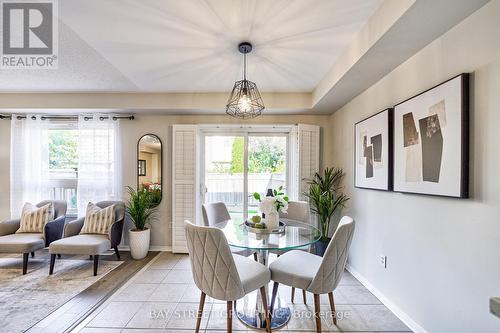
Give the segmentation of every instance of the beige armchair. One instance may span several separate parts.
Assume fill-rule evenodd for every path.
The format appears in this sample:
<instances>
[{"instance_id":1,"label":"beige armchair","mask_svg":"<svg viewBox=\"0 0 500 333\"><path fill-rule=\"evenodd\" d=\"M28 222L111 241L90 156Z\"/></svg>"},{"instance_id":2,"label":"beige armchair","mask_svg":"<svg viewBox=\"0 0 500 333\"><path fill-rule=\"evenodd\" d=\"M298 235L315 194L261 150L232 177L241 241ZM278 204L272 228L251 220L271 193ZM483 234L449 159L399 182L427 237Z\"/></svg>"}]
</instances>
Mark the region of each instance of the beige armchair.
<instances>
[{"instance_id":1,"label":"beige armchair","mask_svg":"<svg viewBox=\"0 0 500 333\"><path fill-rule=\"evenodd\" d=\"M94 261L94 269L93 273L96 277L98 269L99 254L113 248L115 252L117 259L120 260L120 256L118 246L121 241L125 216L125 206L123 202L117 201L102 201L95 204L103 209L114 204L115 206L114 211L115 221L111 227L110 235L96 234L79 234L83 227L85 218L81 218L67 223L64 229L64 237L61 239L50 244L49 251L51 255L49 274L53 274L56 256L62 254L79 254L88 255L92 257Z\"/></svg>"},{"instance_id":2,"label":"beige armchair","mask_svg":"<svg viewBox=\"0 0 500 333\"><path fill-rule=\"evenodd\" d=\"M20 219L9 220L0 223L0 253L23 253L23 266L22 270L23 274L27 273L29 254L34 257L36 251L44 248L62 237L63 229L65 224L67 205L66 201L47 200L40 202L35 206L42 207L52 202L54 206L54 220L48 222L45 226L43 233L15 233L20 227Z\"/></svg>"}]
</instances>

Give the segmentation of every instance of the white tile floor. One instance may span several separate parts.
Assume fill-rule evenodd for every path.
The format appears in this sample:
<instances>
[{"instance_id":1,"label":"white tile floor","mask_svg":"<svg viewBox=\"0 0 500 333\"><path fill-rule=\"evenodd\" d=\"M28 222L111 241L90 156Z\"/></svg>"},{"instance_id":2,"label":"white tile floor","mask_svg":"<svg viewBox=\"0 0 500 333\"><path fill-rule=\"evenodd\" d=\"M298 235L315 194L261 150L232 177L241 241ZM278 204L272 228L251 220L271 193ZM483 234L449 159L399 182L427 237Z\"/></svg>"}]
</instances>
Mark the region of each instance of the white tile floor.
<instances>
[{"instance_id":1,"label":"white tile floor","mask_svg":"<svg viewBox=\"0 0 500 333\"><path fill-rule=\"evenodd\" d=\"M119 290L78 327L74 332L89 333L110 333L143 332L147 333L194 332L196 311L197 311L200 293L193 281L190 269L189 257L185 255L175 255L164 251L154 261ZM339 318L337 326L332 323L327 295L322 295L321 300L323 314L322 323L324 332L406 332L410 331L400 320L350 274L345 272L339 286L334 292L337 311L345 318ZM301 291L296 292L294 305L290 301L290 288L281 285L279 289L280 296L288 302L294 316L284 328L275 331L280 332L315 332L315 322L312 314L314 309L312 293L307 295L307 304L303 303ZM225 315L226 303L207 298L202 325L205 333L225 332L226 324ZM238 319L233 318L233 331L256 332L245 327Z\"/></svg>"}]
</instances>

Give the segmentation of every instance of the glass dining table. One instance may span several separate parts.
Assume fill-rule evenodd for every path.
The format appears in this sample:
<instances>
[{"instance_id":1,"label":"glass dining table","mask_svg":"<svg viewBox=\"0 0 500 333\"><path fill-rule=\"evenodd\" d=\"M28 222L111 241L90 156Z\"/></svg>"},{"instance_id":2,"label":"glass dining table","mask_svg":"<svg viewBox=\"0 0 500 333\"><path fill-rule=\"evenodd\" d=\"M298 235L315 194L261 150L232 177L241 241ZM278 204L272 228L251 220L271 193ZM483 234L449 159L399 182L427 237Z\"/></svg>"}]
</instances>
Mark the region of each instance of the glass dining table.
<instances>
[{"instance_id":1,"label":"glass dining table","mask_svg":"<svg viewBox=\"0 0 500 333\"><path fill-rule=\"evenodd\" d=\"M272 251L284 252L295 249L306 247L316 242L320 239L320 231L312 225L289 219L279 219L286 224L283 233L256 233L248 230L240 220L229 220L214 225L223 231L230 246L236 249L241 249L256 250L258 261L267 267L269 259L269 253ZM234 303L237 317L248 327L259 329L266 329L266 324L265 317L259 291L255 291L248 294L243 298ZM278 296L275 301L271 325L272 329L280 328L287 324L291 316L291 311L286 302ZM268 296L268 305L270 302L270 298L268 290L266 289Z\"/></svg>"}]
</instances>

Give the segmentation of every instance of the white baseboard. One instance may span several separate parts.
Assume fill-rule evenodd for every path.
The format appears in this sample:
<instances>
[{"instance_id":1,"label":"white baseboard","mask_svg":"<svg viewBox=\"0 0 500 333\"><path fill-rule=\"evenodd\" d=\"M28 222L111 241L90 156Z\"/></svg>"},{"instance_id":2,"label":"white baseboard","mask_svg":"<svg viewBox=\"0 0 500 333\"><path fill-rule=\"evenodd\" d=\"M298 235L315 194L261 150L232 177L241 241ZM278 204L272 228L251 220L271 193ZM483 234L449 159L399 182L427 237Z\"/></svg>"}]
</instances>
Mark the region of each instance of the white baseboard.
<instances>
[{"instance_id":1,"label":"white baseboard","mask_svg":"<svg viewBox=\"0 0 500 333\"><path fill-rule=\"evenodd\" d=\"M150 251L165 251L170 252L172 251L172 247L170 246L151 246L150 249ZM120 245L119 248L119 250L128 251L130 251L130 247L127 245Z\"/></svg>"},{"instance_id":2,"label":"white baseboard","mask_svg":"<svg viewBox=\"0 0 500 333\"><path fill-rule=\"evenodd\" d=\"M390 310L405 324L415 333L427 333L427 331L417 323L409 316L390 300L379 290L374 286L361 274L354 268L351 265L347 264L346 269L364 286L373 294Z\"/></svg>"}]
</instances>

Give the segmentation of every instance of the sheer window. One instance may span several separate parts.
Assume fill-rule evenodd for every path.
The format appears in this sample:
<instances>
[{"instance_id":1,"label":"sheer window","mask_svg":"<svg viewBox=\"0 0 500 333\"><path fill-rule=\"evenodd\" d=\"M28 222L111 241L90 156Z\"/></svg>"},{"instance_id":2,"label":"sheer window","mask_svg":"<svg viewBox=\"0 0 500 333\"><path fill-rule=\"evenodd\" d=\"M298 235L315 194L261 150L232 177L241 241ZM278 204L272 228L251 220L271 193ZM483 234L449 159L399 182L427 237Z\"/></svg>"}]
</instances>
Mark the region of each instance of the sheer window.
<instances>
[{"instance_id":1,"label":"sheer window","mask_svg":"<svg viewBox=\"0 0 500 333\"><path fill-rule=\"evenodd\" d=\"M50 199L55 200L63 200L67 201L68 207L67 215L73 216L77 216L77 196L78 174L78 130L76 124L52 124L49 128L48 133L49 167L49 187Z\"/></svg>"},{"instance_id":2,"label":"sheer window","mask_svg":"<svg viewBox=\"0 0 500 333\"><path fill-rule=\"evenodd\" d=\"M115 121L108 117L101 117L97 114L92 118L80 116L78 121L70 122L58 120L42 120L41 115L29 115L22 117L12 116L11 129L11 217L16 218L20 217L21 209L25 202L37 203L43 200L65 200L68 205L67 216L84 216L88 202L95 202L107 200L121 200L122 193L121 178L121 158L119 140L119 121Z\"/></svg>"}]
</instances>

